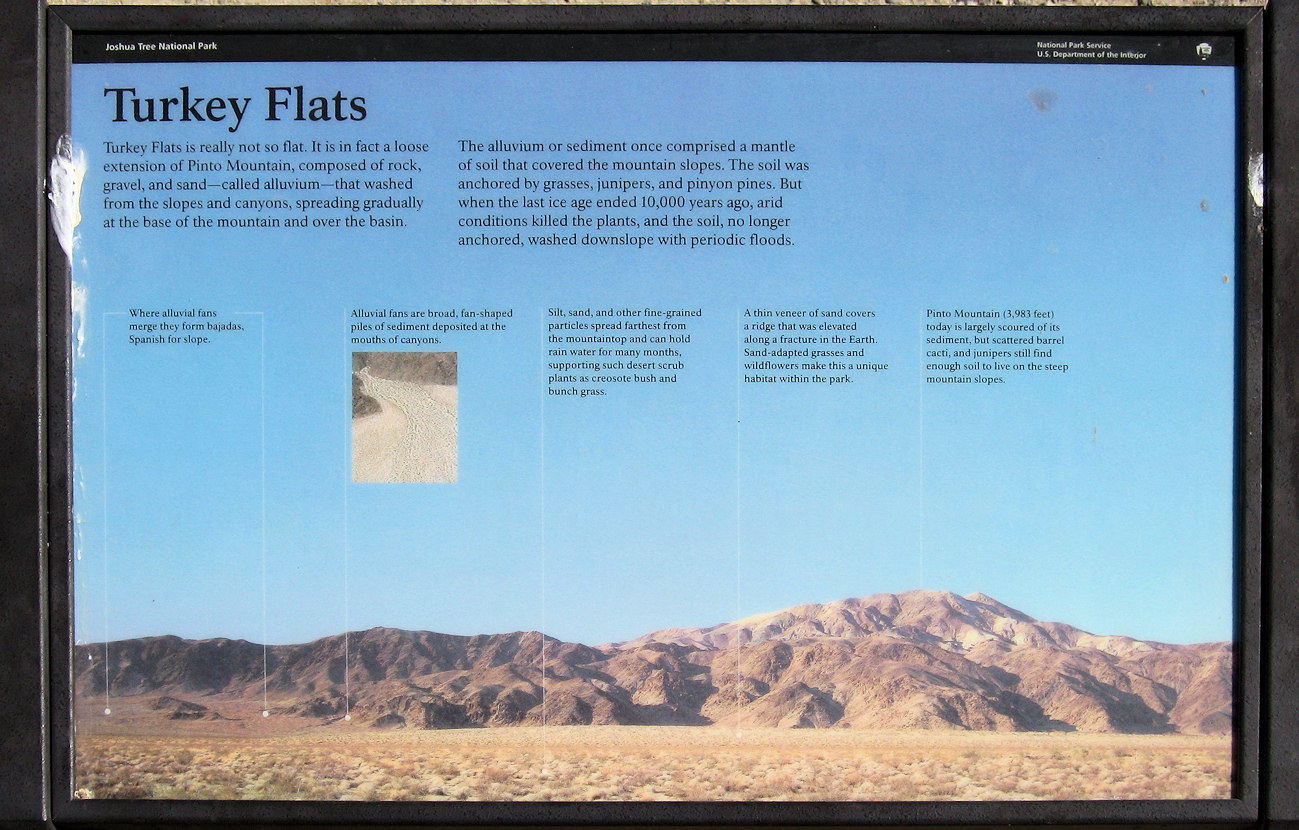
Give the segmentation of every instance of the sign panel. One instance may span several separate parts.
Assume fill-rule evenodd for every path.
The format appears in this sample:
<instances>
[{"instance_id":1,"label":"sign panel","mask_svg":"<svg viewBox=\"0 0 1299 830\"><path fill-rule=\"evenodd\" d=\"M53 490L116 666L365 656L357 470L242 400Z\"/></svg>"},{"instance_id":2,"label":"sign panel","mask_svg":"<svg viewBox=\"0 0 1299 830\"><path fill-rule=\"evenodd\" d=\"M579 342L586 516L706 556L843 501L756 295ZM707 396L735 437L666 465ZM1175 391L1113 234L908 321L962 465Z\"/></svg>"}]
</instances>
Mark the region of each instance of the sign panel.
<instances>
[{"instance_id":1,"label":"sign panel","mask_svg":"<svg viewBox=\"0 0 1299 830\"><path fill-rule=\"evenodd\" d=\"M57 210L72 254L75 322L75 791L78 799L1002 801L1032 799L1229 799L1232 795L1233 639L1236 563L1238 242L1242 203L1235 45L1231 38L850 36L801 52L798 38L749 36L671 48L672 40L605 41L602 55L569 54L526 38L85 36L75 40L71 136L56 167Z\"/></svg>"}]
</instances>

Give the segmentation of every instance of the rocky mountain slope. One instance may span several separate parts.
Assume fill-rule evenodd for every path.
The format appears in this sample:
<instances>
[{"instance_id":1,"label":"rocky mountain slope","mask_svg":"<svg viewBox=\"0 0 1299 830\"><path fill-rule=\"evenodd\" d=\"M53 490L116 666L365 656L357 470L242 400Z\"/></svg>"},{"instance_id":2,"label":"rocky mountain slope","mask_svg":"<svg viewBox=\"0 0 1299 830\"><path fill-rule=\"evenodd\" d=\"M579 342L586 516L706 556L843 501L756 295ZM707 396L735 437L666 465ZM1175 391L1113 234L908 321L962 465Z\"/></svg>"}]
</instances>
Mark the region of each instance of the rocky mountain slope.
<instances>
[{"instance_id":1,"label":"rocky mountain slope","mask_svg":"<svg viewBox=\"0 0 1299 830\"><path fill-rule=\"evenodd\" d=\"M912 591L800 606L708 628L667 629L621 643L593 647L560 641L535 632L466 636L378 628L300 645L265 647L244 641L154 637L77 647L77 700L88 702L104 696L148 700L147 717L172 720L220 720L223 709L266 698L271 714L323 725L344 717L378 728L432 728L534 724L656 724L913 729L1042 730L1143 733L1227 733L1231 727L1232 652L1230 643L1174 645L1092 634L1066 624L1037 621L982 594Z\"/></svg>"}]
</instances>

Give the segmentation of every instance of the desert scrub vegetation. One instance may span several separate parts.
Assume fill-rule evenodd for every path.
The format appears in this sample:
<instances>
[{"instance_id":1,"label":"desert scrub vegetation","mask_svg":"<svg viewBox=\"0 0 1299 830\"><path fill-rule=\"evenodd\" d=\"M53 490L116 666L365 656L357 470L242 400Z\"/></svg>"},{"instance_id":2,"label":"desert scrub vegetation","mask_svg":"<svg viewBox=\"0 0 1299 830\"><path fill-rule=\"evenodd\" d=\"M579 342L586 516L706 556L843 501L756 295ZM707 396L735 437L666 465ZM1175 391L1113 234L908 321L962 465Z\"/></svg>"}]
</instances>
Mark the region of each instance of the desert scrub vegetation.
<instances>
[{"instance_id":1,"label":"desert scrub vegetation","mask_svg":"<svg viewBox=\"0 0 1299 830\"><path fill-rule=\"evenodd\" d=\"M1226 737L759 729L738 731L719 727L590 727L578 726L377 733L359 729L254 737L95 735L78 738L75 775L77 797L118 798L325 800L692 800L883 800L1212 799L1230 797L1231 743Z\"/></svg>"}]
</instances>

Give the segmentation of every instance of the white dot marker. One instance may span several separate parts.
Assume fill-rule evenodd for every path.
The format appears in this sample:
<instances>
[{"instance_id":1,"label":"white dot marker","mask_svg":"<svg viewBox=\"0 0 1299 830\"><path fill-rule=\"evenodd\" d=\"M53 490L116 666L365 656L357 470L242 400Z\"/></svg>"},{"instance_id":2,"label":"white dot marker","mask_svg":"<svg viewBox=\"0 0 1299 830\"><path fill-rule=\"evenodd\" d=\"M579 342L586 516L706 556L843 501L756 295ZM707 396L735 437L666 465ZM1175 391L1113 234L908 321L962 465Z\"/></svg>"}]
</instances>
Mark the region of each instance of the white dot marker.
<instances>
[{"instance_id":1,"label":"white dot marker","mask_svg":"<svg viewBox=\"0 0 1299 830\"><path fill-rule=\"evenodd\" d=\"M346 714L348 715L345 715L344 720L350 722L351 718L350 714Z\"/></svg>"},{"instance_id":2,"label":"white dot marker","mask_svg":"<svg viewBox=\"0 0 1299 830\"><path fill-rule=\"evenodd\" d=\"M269 710L262 710L262 715L265 719L265 717L269 717Z\"/></svg>"},{"instance_id":3,"label":"white dot marker","mask_svg":"<svg viewBox=\"0 0 1299 830\"><path fill-rule=\"evenodd\" d=\"M104 714L107 715L111 715L112 711L111 708L106 707L104 710Z\"/></svg>"}]
</instances>

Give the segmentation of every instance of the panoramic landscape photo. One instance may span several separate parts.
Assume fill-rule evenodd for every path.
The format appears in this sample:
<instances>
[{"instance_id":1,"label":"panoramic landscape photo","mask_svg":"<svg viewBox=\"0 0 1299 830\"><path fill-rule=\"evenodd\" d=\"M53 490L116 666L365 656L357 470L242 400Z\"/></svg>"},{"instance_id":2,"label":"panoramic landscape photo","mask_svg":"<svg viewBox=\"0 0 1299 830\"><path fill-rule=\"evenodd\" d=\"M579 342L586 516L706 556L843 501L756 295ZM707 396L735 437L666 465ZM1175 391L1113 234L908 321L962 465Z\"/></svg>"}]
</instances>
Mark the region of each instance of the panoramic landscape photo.
<instances>
[{"instance_id":1,"label":"panoramic landscape photo","mask_svg":"<svg viewBox=\"0 0 1299 830\"><path fill-rule=\"evenodd\" d=\"M1064 623L1038 621L985 595L916 590L800 606L705 628L664 629L622 642L592 645L560 641L534 631L468 636L377 628L281 647L236 640L152 637L77 646L76 795L83 798L390 800L879 800L1207 799L1231 797L1232 646L1226 642L1175 645L1086 632Z\"/></svg>"}]
</instances>

